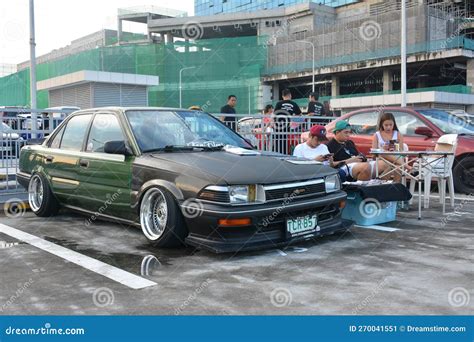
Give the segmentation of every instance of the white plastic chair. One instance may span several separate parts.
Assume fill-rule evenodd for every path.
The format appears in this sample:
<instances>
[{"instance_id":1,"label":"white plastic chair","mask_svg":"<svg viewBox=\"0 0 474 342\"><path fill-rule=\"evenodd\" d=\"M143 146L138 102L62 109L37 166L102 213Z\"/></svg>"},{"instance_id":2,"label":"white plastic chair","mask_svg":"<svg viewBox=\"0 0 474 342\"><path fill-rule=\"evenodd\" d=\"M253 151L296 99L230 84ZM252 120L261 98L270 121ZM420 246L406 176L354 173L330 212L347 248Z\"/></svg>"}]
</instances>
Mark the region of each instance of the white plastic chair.
<instances>
[{"instance_id":1,"label":"white plastic chair","mask_svg":"<svg viewBox=\"0 0 474 342\"><path fill-rule=\"evenodd\" d=\"M444 206L446 194L446 182L448 186L451 207L454 207L454 186L452 170L455 157L452 155L447 157L445 162L443 157L439 159L437 157L427 158L428 162L438 159L427 166L422 169L422 177L424 184L424 207L425 209L429 208L429 204L431 188L431 180L437 180L438 184L440 203L443 204L443 209L444 211ZM438 152L455 152L457 147L457 134L447 134L440 137L437 142L434 150ZM411 182L410 187L410 192L413 194L415 186L415 182Z\"/></svg>"}]
</instances>

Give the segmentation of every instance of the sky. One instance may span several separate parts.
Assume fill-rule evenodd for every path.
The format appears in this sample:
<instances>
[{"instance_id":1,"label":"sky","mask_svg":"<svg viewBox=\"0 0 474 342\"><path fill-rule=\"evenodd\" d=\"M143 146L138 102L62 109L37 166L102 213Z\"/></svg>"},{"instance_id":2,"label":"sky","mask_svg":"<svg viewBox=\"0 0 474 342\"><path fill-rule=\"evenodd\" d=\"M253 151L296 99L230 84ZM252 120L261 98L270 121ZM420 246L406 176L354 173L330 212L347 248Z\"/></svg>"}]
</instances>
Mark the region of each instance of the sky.
<instances>
[{"instance_id":1,"label":"sky","mask_svg":"<svg viewBox=\"0 0 474 342\"><path fill-rule=\"evenodd\" d=\"M35 0L36 51L36 55L39 56L61 47L67 46L71 41L102 29L117 29L117 8L147 5L172 8L185 11L191 16L194 11L194 0L177 0L171 1L161 0ZM17 64L29 60L29 0L0 0L0 64ZM146 32L146 25L123 22L123 31Z\"/></svg>"}]
</instances>

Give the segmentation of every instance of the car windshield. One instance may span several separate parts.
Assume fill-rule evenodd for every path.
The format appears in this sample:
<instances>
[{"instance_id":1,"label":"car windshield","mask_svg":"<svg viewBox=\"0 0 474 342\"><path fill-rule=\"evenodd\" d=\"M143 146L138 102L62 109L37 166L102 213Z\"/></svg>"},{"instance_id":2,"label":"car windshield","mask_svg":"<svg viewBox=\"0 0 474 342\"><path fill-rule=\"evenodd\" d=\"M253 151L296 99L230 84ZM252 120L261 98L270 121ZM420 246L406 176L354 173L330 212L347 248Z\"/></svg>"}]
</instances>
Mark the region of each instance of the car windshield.
<instances>
[{"instance_id":1,"label":"car windshield","mask_svg":"<svg viewBox=\"0 0 474 342\"><path fill-rule=\"evenodd\" d=\"M229 145L249 149L253 148L245 140L219 121L206 113L195 111L184 111L174 112L170 111L146 110L138 111L134 110L126 111L126 115L131 126L132 130L142 152L146 152L163 150L169 152L181 149L188 150L194 147L199 147L209 150L218 149L226 145Z\"/></svg>"},{"instance_id":2,"label":"car windshield","mask_svg":"<svg viewBox=\"0 0 474 342\"><path fill-rule=\"evenodd\" d=\"M418 110L418 112L425 116L429 120L438 127L446 134L467 134L471 135L474 134L474 125L466 120L462 118L446 112L441 110L430 109L428 110Z\"/></svg>"}]
</instances>

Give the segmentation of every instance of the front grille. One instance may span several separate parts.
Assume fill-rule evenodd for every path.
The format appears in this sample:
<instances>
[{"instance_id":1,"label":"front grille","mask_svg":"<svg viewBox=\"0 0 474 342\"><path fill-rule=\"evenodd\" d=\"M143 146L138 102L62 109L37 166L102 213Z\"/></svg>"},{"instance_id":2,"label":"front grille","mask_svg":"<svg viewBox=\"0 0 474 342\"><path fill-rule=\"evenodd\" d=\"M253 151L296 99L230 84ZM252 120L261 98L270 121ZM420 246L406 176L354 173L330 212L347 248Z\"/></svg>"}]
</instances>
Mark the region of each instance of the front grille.
<instances>
[{"instance_id":1,"label":"front grille","mask_svg":"<svg viewBox=\"0 0 474 342\"><path fill-rule=\"evenodd\" d=\"M279 188L278 185L265 188L266 201L270 201L289 199L294 199L302 197L314 197L319 196L325 193L325 186L324 182L318 181L314 181L314 183L308 182L294 183L294 185L290 184L282 184Z\"/></svg>"}]
</instances>

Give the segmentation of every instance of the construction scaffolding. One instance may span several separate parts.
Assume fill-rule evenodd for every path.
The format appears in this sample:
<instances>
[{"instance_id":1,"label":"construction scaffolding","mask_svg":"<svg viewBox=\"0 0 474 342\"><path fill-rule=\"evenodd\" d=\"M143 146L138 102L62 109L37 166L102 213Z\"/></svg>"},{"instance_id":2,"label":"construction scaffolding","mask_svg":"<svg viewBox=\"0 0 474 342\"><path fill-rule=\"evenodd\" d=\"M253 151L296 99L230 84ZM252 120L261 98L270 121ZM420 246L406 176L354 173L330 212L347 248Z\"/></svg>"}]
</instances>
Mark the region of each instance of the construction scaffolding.
<instances>
[{"instance_id":1,"label":"construction scaffolding","mask_svg":"<svg viewBox=\"0 0 474 342\"><path fill-rule=\"evenodd\" d=\"M338 19L323 17L317 25L318 29L313 31L305 31L297 34L280 36L276 40L276 44L269 47L268 64L264 74L268 75L311 70L312 64L312 48L310 44L302 44L302 39L315 45L315 58L317 68L362 62L374 59L395 57L400 55L400 2L391 1L371 5L368 11L362 15L354 15ZM412 54L426 52L433 52L457 48L472 49L473 42L463 35L463 28L467 19L464 11L454 7L423 4L413 1L408 1L407 10L407 53Z\"/></svg>"},{"instance_id":2,"label":"construction scaffolding","mask_svg":"<svg viewBox=\"0 0 474 342\"><path fill-rule=\"evenodd\" d=\"M256 37L231 38L202 40L193 43L181 41L168 44L133 44L121 46L107 46L84 51L37 65L37 80L41 81L83 70L88 70L160 76L160 86L149 88L148 101L150 106L179 107L179 77L181 69L187 69L182 74L182 86L183 107L198 105L212 112L218 112L225 103L229 94L237 95L238 99L237 109L239 113L256 113L262 106L261 102L262 90L260 84L261 75L267 61L267 48L262 38ZM21 71L0 79L0 105L24 106L29 104L29 70L25 69ZM48 108L48 92L38 91L38 108Z\"/></svg>"}]
</instances>

